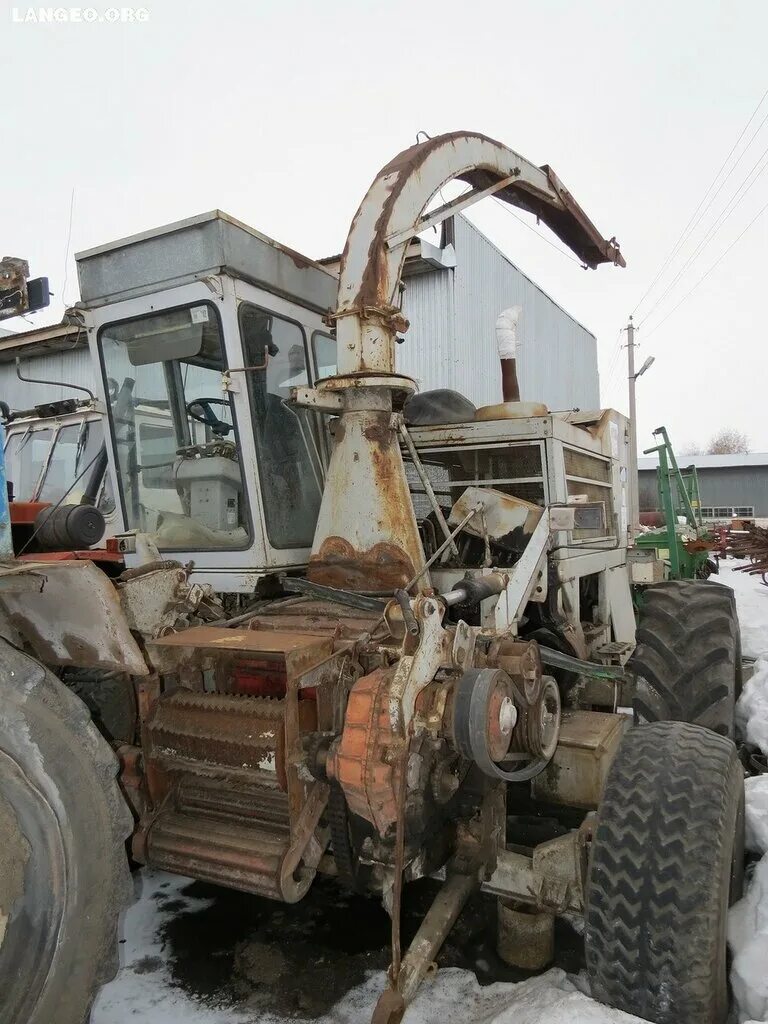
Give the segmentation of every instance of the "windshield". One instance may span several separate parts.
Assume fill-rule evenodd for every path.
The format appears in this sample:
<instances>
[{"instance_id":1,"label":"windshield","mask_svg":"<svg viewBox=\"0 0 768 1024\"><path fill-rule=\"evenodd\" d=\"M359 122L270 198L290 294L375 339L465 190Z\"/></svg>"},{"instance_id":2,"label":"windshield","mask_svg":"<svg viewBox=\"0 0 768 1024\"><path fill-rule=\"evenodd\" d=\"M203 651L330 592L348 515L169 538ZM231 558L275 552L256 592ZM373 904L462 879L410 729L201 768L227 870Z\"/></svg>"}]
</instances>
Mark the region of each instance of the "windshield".
<instances>
[{"instance_id":1,"label":"windshield","mask_svg":"<svg viewBox=\"0 0 768 1024\"><path fill-rule=\"evenodd\" d=\"M13 485L13 494L16 501L36 501L36 493L39 480L49 454L54 431L52 427L34 429L30 428L10 434L7 439L5 451L6 477Z\"/></svg>"},{"instance_id":2,"label":"windshield","mask_svg":"<svg viewBox=\"0 0 768 1024\"><path fill-rule=\"evenodd\" d=\"M160 548L168 550L203 550L246 547L249 541L248 519L241 469L238 436L229 395L222 391L222 372L226 369L217 310L209 303L198 304L125 321L102 328L99 337L114 433L119 481L128 528L148 533Z\"/></svg>"},{"instance_id":3,"label":"windshield","mask_svg":"<svg viewBox=\"0 0 768 1024\"><path fill-rule=\"evenodd\" d=\"M55 504L63 499L66 493L66 504L78 504L90 480L91 470L95 467L96 459L103 442L103 427L99 420L84 420L83 422L64 425L58 432L41 487L38 500Z\"/></svg>"},{"instance_id":4,"label":"windshield","mask_svg":"<svg viewBox=\"0 0 768 1024\"><path fill-rule=\"evenodd\" d=\"M5 451L6 473L13 486L14 500L19 501L39 501L54 504L62 503L78 504L91 480L91 470L96 468L97 458L103 442L103 428L100 419L84 419L63 424L31 425L15 430L8 435ZM105 494L98 503L104 512L110 511Z\"/></svg>"}]
</instances>

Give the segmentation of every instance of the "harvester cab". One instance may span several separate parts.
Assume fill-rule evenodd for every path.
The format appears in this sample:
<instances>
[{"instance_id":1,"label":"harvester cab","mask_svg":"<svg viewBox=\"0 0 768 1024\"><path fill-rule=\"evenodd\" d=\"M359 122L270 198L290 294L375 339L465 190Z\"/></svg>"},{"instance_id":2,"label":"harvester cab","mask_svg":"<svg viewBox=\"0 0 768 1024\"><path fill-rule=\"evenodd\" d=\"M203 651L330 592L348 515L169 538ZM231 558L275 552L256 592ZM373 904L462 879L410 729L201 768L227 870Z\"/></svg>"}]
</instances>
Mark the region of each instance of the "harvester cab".
<instances>
[{"instance_id":1,"label":"harvester cab","mask_svg":"<svg viewBox=\"0 0 768 1024\"><path fill-rule=\"evenodd\" d=\"M670 581L645 590L637 635L627 561L627 432L624 418L610 409L560 414L518 399L512 306L497 325L503 403L477 410L456 394L424 395L395 366L396 339L409 327L400 307L400 279L409 241L422 230L491 193L539 217L589 266L624 263L616 243L604 239L554 174L485 136L458 132L412 146L380 171L353 219L337 280L316 265L217 212L78 256L83 312L103 375L113 487L126 532L121 539L130 568L112 583L92 565L0 570L6 667L0 711L0 748L56 774L49 789L76 790L68 832L75 874L34 846L43 893L21 885L19 898L52 906L33 942L14 918L0 943L0 992L10 991L10 1024L47 1024L46 1007L66 993L64 1024L81 1024L115 935L117 911L103 874L121 877L116 853L125 834L104 753L61 679L86 668L96 706L105 681L136 694L134 735L115 737L123 791L133 811L132 852L138 862L290 903L303 899L319 872L381 897L392 917L392 963L374 1022L398 1024L468 898L479 889L498 897L499 951L510 963L539 970L551 959L555 915L584 915L588 973L597 998L659 1024L723 1024L727 1010L725 927L728 899L738 895L744 782L732 737L738 639L733 594L713 584ZM443 881L408 951L401 949L400 913L404 883L423 876ZM64 709L64 739L16 727L36 710L38 689L47 708L57 693ZM10 786L9 833L17 846L45 811ZM80 925L78 898L89 908L74 981L54 910L72 932ZM14 938L49 952L45 969L4 957ZM97 752L70 774L58 751L83 735ZM470 186L467 194L430 211L430 202L455 178ZM282 577L283 589L258 593L268 576ZM56 895L63 876L75 895L66 903ZM245 610L224 598L235 593L252 598ZM41 1012L16 1010L34 997ZM618 710L632 703L636 726ZM138 413L157 413L149 431Z\"/></svg>"},{"instance_id":2,"label":"harvester cab","mask_svg":"<svg viewBox=\"0 0 768 1024\"><path fill-rule=\"evenodd\" d=\"M211 584L219 592L252 594L263 576L306 566L322 492L327 440L315 415L288 403L291 387L309 384L328 372L327 361L333 341L322 317L333 304L337 282L325 269L220 212L216 211L76 255L84 317L94 360L102 372L113 487L122 520L121 546L128 567L140 563L135 551L135 534L145 535L164 555L194 565L194 581Z\"/></svg>"}]
</instances>

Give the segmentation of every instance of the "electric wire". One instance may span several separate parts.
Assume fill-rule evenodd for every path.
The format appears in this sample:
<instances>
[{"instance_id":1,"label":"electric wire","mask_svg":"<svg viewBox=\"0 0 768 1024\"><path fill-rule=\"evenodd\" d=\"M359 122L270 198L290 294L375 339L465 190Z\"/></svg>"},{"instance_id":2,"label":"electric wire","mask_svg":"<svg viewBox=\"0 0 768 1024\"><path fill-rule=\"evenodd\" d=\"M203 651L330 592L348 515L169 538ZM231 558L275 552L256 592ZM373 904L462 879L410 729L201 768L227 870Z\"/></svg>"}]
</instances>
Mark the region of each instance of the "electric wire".
<instances>
[{"instance_id":1,"label":"electric wire","mask_svg":"<svg viewBox=\"0 0 768 1024\"><path fill-rule=\"evenodd\" d=\"M580 260L557 245L515 213L508 204L495 195L490 196L496 203L519 223L530 231L540 240L544 242L563 256L578 265L581 269L587 268ZM472 190L472 186L468 186L454 198L458 200ZM447 204L441 189L437 190L443 204Z\"/></svg>"},{"instance_id":2,"label":"electric wire","mask_svg":"<svg viewBox=\"0 0 768 1024\"><path fill-rule=\"evenodd\" d=\"M533 233L538 238L547 244L566 258L577 264L580 268L585 268L585 265L577 258L564 250L538 231L515 213L508 204L504 202L496 196L492 196L493 200L498 204L517 221Z\"/></svg>"},{"instance_id":3,"label":"electric wire","mask_svg":"<svg viewBox=\"0 0 768 1024\"><path fill-rule=\"evenodd\" d=\"M749 230L768 208L767 202L721 254L718 258L702 276L696 282L677 304L656 324L649 329L645 336L646 339L654 332L660 328L666 321L687 299L714 270L724 258L738 242Z\"/></svg>"},{"instance_id":4,"label":"electric wire","mask_svg":"<svg viewBox=\"0 0 768 1024\"><path fill-rule=\"evenodd\" d=\"M616 371L619 364L623 346L621 344L621 336L624 329L620 328L617 334L615 343L616 347L610 365L606 378L606 392L611 391Z\"/></svg>"},{"instance_id":5,"label":"electric wire","mask_svg":"<svg viewBox=\"0 0 768 1024\"><path fill-rule=\"evenodd\" d=\"M697 219L697 215L706 201L709 195L759 110L768 95L768 89L766 89L725 159L718 170L680 235L646 290L632 311L633 317L641 306L678 252L705 214L735 168L768 118L768 113L762 120L748 142L739 158L722 181L715 194Z\"/></svg>"},{"instance_id":6,"label":"electric wire","mask_svg":"<svg viewBox=\"0 0 768 1024\"><path fill-rule=\"evenodd\" d=\"M745 188L747 182L755 170L768 154L768 145L761 154L719 215L699 242L696 248L685 261L672 281L650 309L639 322L638 328L642 326L664 300L687 270L698 258L710 242L745 198L768 167L768 159L764 162L749 185Z\"/></svg>"},{"instance_id":7,"label":"electric wire","mask_svg":"<svg viewBox=\"0 0 768 1024\"><path fill-rule=\"evenodd\" d=\"M72 230L75 193L74 185L71 194L67 238L65 250L63 278L62 293L61 299L66 309L66 289L68 281L68 267Z\"/></svg>"}]
</instances>

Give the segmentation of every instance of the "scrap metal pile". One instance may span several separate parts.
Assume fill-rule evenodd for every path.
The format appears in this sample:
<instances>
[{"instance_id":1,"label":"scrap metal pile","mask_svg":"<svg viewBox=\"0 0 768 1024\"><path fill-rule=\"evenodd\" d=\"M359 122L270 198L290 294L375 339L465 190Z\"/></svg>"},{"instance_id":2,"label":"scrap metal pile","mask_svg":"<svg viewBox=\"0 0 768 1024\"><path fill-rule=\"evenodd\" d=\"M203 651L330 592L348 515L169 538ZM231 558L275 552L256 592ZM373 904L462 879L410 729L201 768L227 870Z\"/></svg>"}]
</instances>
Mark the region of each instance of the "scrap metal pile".
<instances>
[{"instance_id":1,"label":"scrap metal pile","mask_svg":"<svg viewBox=\"0 0 768 1024\"><path fill-rule=\"evenodd\" d=\"M743 531L730 534L729 553L738 558L750 559L750 564L744 566L739 569L751 575L761 575L766 583L765 577L768 572L768 528L759 527L753 524L745 524Z\"/></svg>"}]
</instances>

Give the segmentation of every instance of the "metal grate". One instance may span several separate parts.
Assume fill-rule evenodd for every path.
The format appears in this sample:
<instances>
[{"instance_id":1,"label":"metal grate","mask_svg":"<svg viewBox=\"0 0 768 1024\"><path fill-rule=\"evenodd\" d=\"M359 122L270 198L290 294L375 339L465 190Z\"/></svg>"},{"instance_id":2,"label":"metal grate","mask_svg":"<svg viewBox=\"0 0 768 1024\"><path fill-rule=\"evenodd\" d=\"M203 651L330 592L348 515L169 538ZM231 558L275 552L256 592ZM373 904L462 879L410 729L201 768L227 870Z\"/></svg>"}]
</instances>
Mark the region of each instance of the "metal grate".
<instances>
[{"instance_id":1,"label":"metal grate","mask_svg":"<svg viewBox=\"0 0 768 1024\"><path fill-rule=\"evenodd\" d=\"M521 445L501 448L459 448L448 451L421 453L421 460L441 508L447 513L465 488L471 486L486 486L537 504L544 505L545 492L542 474L542 455L539 445ZM404 463L417 520L425 519L433 511L413 462L405 458Z\"/></svg>"},{"instance_id":2,"label":"metal grate","mask_svg":"<svg viewBox=\"0 0 768 1024\"><path fill-rule=\"evenodd\" d=\"M610 482L610 464L604 460L580 451L563 447L565 472L567 476L573 476L608 483Z\"/></svg>"}]
</instances>

